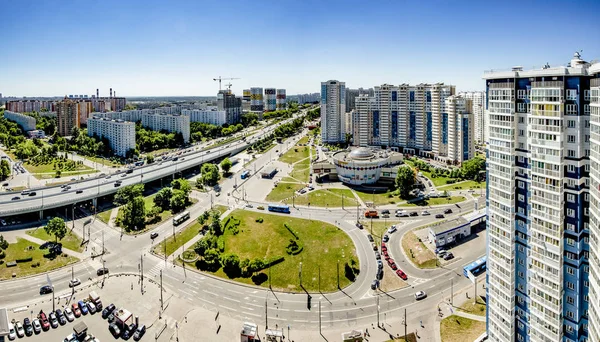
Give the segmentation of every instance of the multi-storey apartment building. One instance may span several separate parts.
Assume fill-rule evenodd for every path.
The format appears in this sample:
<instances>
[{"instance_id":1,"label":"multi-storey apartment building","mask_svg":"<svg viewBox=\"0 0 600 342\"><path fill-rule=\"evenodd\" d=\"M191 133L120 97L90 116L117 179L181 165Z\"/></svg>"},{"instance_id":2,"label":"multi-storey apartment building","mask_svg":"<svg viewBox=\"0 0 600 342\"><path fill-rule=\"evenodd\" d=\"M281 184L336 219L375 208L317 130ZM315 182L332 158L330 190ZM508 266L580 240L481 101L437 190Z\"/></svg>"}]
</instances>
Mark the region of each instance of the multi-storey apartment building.
<instances>
[{"instance_id":1,"label":"multi-storey apartment building","mask_svg":"<svg viewBox=\"0 0 600 342\"><path fill-rule=\"evenodd\" d=\"M276 109L279 110L285 110L286 108L286 90L284 89L277 89L276 100Z\"/></svg>"},{"instance_id":2,"label":"multi-storey apartment building","mask_svg":"<svg viewBox=\"0 0 600 342\"><path fill-rule=\"evenodd\" d=\"M21 126L25 132L35 130L36 128L36 119L30 116L24 114L11 111L5 109L3 117L7 119L14 122Z\"/></svg>"},{"instance_id":3,"label":"multi-storey apartment building","mask_svg":"<svg viewBox=\"0 0 600 342\"><path fill-rule=\"evenodd\" d=\"M251 90L249 89L245 89L243 90L242 105L242 111L245 112L249 112L251 109Z\"/></svg>"},{"instance_id":4,"label":"multi-storey apartment building","mask_svg":"<svg viewBox=\"0 0 600 342\"><path fill-rule=\"evenodd\" d=\"M190 118L190 122L201 122L209 124L216 125L220 126L226 123L226 111L222 110L204 110L195 109L191 110L182 110L182 115L188 116Z\"/></svg>"},{"instance_id":5,"label":"multi-storey apartment building","mask_svg":"<svg viewBox=\"0 0 600 342\"><path fill-rule=\"evenodd\" d=\"M40 100L16 100L14 101L10 101L6 102L6 110L7 110L19 113L31 112L35 111L36 112L41 112L42 109L45 109L49 111L54 111L54 105L56 101Z\"/></svg>"},{"instance_id":6,"label":"multi-storey apartment building","mask_svg":"<svg viewBox=\"0 0 600 342\"><path fill-rule=\"evenodd\" d=\"M326 82L321 82L321 129L322 141L328 143L340 143L346 141L345 118L344 120L345 110L345 83L335 80L331 80Z\"/></svg>"},{"instance_id":7,"label":"multi-storey apartment building","mask_svg":"<svg viewBox=\"0 0 600 342\"><path fill-rule=\"evenodd\" d=\"M470 92L460 92L459 95L461 95L472 102L472 110L474 122L474 134L473 138L475 142L480 144L485 141L484 136L486 122L484 114L485 93L481 91L472 91Z\"/></svg>"},{"instance_id":8,"label":"multi-storey apartment building","mask_svg":"<svg viewBox=\"0 0 600 342\"><path fill-rule=\"evenodd\" d=\"M459 164L474 157L474 144L473 140L474 130L474 120L472 106L473 108L473 101L460 95L453 95L445 99L445 106L448 118L448 137L445 150L447 151L446 155L440 155L438 151L438 158L444 158L452 163ZM442 146L443 140L440 144Z\"/></svg>"},{"instance_id":9,"label":"multi-storey apartment building","mask_svg":"<svg viewBox=\"0 0 600 342\"><path fill-rule=\"evenodd\" d=\"M264 102L265 108L264 106L265 111L275 111L276 109L276 89L274 88L265 88L264 91Z\"/></svg>"},{"instance_id":10,"label":"multi-storey apartment building","mask_svg":"<svg viewBox=\"0 0 600 342\"><path fill-rule=\"evenodd\" d=\"M249 89L251 93L251 98L250 111L254 112L259 113L259 118L262 117L262 114L264 110L263 92L263 88L257 87L253 87Z\"/></svg>"},{"instance_id":11,"label":"multi-storey apartment building","mask_svg":"<svg viewBox=\"0 0 600 342\"><path fill-rule=\"evenodd\" d=\"M158 131L178 132L182 134L184 142L188 143L190 138L190 117L185 115L177 114L143 114L141 120L142 126L147 127L153 130Z\"/></svg>"},{"instance_id":12,"label":"multi-storey apartment building","mask_svg":"<svg viewBox=\"0 0 600 342\"><path fill-rule=\"evenodd\" d=\"M108 139L111 148L115 154L124 157L130 150L134 150L136 146L136 140L135 123L118 119L116 120L112 120L108 118L101 118L96 116L88 119L88 123L87 132L88 136L92 136L96 135L100 138L105 137Z\"/></svg>"},{"instance_id":13,"label":"multi-storey apartment building","mask_svg":"<svg viewBox=\"0 0 600 342\"><path fill-rule=\"evenodd\" d=\"M217 95L217 104L218 110L226 112L226 124L236 124L240 122L242 113L242 99L236 96L229 90L221 90Z\"/></svg>"},{"instance_id":14,"label":"multi-storey apartment building","mask_svg":"<svg viewBox=\"0 0 600 342\"><path fill-rule=\"evenodd\" d=\"M74 127L80 127L79 120L79 116L77 103L69 99L65 98L65 99L55 104L55 109L57 113L57 133L62 136L70 136Z\"/></svg>"},{"instance_id":15,"label":"multi-storey apartment building","mask_svg":"<svg viewBox=\"0 0 600 342\"><path fill-rule=\"evenodd\" d=\"M509 71L491 71L484 74L486 82L486 102L485 106L489 136L487 147L487 230L488 234L487 259L487 331L491 342L518 341L598 341L598 228L597 213L598 188L597 168L598 154L592 155L592 164L596 166L596 177L592 168L592 193L590 202L590 149L598 151L598 136L590 143L590 123L598 132L597 117L590 118L590 66L576 54L568 66L526 70L518 66Z\"/></svg>"}]
</instances>

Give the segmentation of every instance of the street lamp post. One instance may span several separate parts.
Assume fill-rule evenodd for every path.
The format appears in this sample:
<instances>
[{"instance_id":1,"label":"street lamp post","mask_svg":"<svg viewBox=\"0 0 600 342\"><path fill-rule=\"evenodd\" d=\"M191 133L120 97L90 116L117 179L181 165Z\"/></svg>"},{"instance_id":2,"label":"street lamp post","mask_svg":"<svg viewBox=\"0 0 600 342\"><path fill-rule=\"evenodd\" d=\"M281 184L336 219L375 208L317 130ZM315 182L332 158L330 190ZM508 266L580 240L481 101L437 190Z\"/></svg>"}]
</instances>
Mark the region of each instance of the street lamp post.
<instances>
[{"instance_id":1,"label":"street lamp post","mask_svg":"<svg viewBox=\"0 0 600 342\"><path fill-rule=\"evenodd\" d=\"M299 277L300 287L302 287L302 262L300 262L299 265Z\"/></svg>"}]
</instances>

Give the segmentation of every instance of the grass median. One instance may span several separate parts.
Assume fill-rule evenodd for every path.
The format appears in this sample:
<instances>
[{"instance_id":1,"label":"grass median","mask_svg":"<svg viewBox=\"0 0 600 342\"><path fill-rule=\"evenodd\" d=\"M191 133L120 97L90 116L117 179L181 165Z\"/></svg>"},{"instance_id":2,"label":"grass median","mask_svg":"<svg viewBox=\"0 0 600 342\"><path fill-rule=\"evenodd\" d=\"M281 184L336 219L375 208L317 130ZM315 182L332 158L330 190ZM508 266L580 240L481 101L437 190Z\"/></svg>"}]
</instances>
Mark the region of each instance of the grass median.
<instances>
[{"instance_id":1,"label":"grass median","mask_svg":"<svg viewBox=\"0 0 600 342\"><path fill-rule=\"evenodd\" d=\"M402 247L405 253L409 259L416 267L424 269L437 268L437 259L436 255L423 244L414 232L410 231L405 234L402 239Z\"/></svg>"},{"instance_id":2,"label":"grass median","mask_svg":"<svg viewBox=\"0 0 600 342\"><path fill-rule=\"evenodd\" d=\"M58 241L62 244L63 247L77 252L82 252L83 250L82 243L82 239L73 232L68 232L63 239ZM46 231L42 228L35 229L26 231L27 234L31 236L42 240L51 242L55 242L55 237L46 233Z\"/></svg>"},{"instance_id":3,"label":"grass median","mask_svg":"<svg viewBox=\"0 0 600 342\"><path fill-rule=\"evenodd\" d=\"M16 278L47 272L78 261L77 258L63 254L57 256L53 256L46 250L40 249L40 245L21 238L17 238L17 242L11 243L5 251L6 256L0 261L4 264L0 268L0 279L8 279L13 278L13 272ZM17 260L26 260L29 258L33 259L31 261L17 262L15 267L7 267L6 264Z\"/></svg>"},{"instance_id":4,"label":"grass median","mask_svg":"<svg viewBox=\"0 0 600 342\"><path fill-rule=\"evenodd\" d=\"M440 324L440 330L442 342L454 342L473 341L486 331L486 323L483 321L478 321L454 315L452 315L443 319Z\"/></svg>"},{"instance_id":5,"label":"grass median","mask_svg":"<svg viewBox=\"0 0 600 342\"><path fill-rule=\"evenodd\" d=\"M297 205L308 205L316 207L342 207L342 195L343 197L343 203L345 207L355 207L358 203L350 190L342 189L323 189L321 190L310 191L304 194L297 196L294 201L290 198L283 202L290 205L294 203Z\"/></svg>"}]
</instances>

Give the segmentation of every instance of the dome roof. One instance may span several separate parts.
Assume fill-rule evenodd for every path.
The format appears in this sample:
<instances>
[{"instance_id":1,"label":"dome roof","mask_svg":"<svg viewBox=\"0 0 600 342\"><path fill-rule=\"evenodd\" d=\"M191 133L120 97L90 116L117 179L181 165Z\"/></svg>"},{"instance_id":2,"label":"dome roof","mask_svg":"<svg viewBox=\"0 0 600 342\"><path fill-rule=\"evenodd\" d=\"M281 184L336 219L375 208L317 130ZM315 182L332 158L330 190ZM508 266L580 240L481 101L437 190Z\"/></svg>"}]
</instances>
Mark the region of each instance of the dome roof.
<instances>
[{"instance_id":1,"label":"dome roof","mask_svg":"<svg viewBox=\"0 0 600 342\"><path fill-rule=\"evenodd\" d=\"M349 155L351 159L369 159L373 157L374 157L374 155L371 150L365 147L361 147L352 151Z\"/></svg>"}]
</instances>

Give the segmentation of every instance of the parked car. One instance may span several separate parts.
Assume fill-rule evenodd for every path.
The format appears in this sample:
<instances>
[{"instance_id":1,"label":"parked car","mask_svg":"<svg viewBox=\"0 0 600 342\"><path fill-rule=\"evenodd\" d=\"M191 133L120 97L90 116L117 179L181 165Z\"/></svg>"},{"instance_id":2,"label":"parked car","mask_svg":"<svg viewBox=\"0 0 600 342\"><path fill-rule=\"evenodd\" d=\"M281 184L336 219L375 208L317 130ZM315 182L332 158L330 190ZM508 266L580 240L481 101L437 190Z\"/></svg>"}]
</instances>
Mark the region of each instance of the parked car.
<instances>
[{"instance_id":1,"label":"parked car","mask_svg":"<svg viewBox=\"0 0 600 342\"><path fill-rule=\"evenodd\" d=\"M437 255L441 252L444 251L442 252L446 252L446 250L445 249L441 247L437 247L435 250L435 254Z\"/></svg>"},{"instance_id":2,"label":"parked car","mask_svg":"<svg viewBox=\"0 0 600 342\"><path fill-rule=\"evenodd\" d=\"M125 328L122 333L121 336L124 340L128 340L134 333L137 327L134 322L128 326L125 326Z\"/></svg>"},{"instance_id":3,"label":"parked car","mask_svg":"<svg viewBox=\"0 0 600 342\"><path fill-rule=\"evenodd\" d=\"M111 323L109 326L109 330L115 338L118 338L120 336L121 332L119 328L116 323Z\"/></svg>"},{"instance_id":4,"label":"parked car","mask_svg":"<svg viewBox=\"0 0 600 342\"><path fill-rule=\"evenodd\" d=\"M376 277L377 278L375 279L382 280L384 274L383 269L383 268L379 269L378 269Z\"/></svg>"},{"instance_id":5,"label":"parked car","mask_svg":"<svg viewBox=\"0 0 600 342\"><path fill-rule=\"evenodd\" d=\"M383 209L382 212L382 214L390 214L390 211L387 209Z\"/></svg>"},{"instance_id":6,"label":"parked car","mask_svg":"<svg viewBox=\"0 0 600 342\"><path fill-rule=\"evenodd\" d=\"M421 216L427 216L431 214L427 211L423 211L421 214Z\"/></svg>"},{"instance_id":7,"label":"parked car","mask_svg":"<svg viewBox=\"0 0 600 342\"><path fill-rule=\"evenodd\" d=\"M50 324L46 314L42 311L41 310L38 316L41 322L42 330L46 331L50 329Z\"/></svg>"},{"instance_id":8,"label":"parked car","mask_svg":"<svg viewBox=\"0 0 600 342\"><path fill-rule=\"evenodd\" d=\"M107 318L115 309L115 305L111 303L102 311L102 316L103 318Z\"/></svg>"},{"instance_id":9,"label":"parked car","mask_svg":"<svg viewBox=\"0 0 600 342\"><path fill-rule=\"evenodd\" d=\"M20 321L16 321L14 325L16 332L17 336L20 338L24 337L25 335L25 331L21 322Z\"/></svg>"},{"instance_id":10,"label":"parked car","mask_svg":"<svg viewBox=\"0 0 600 342\"><path fill-rule=\"evenodd\" d=\"M381 256L379 252L377 251L376 250L375 255L377 260L380 260L381 258Z\"/></svg>"},{"instance_id":11,"label":"parked car","mask_svg":"<svg viewBox=\"0 0 600 342\"><path fill-rule=\"evenodd\" d=\"M387 247L383 242L381 248L382 253L383 251L387 251Z\"/></svg>"},{"instance_id":12,"label":"parked car","mask_svg":"<svg viewBox=\"0 0 600 342\"><path fill-rule=\"evenodd\" d=\"M37 334L41 333L42 329L42 327L40 323L40 320L36 318L32 322L33 329L35 333L36 334Z\"/></svg>"},{"instance_id":13,"label":"parked car","mask_svg":"<svg viewBox=\"0 0 600 342\"><path fill-rule=\"evenodd\" d=\"M393 260L392 259L388 259L388 261L389 265L394 271L398 269L398 268L395 262L392 261L392 263L389 263L389 260Z\"/></svg>"},{"instance_id":14,"label":"parked car","mask_svg":"<svg viewBox=\"0 0 600 342\"><path fill-rule=\"evenodd\" d=\"M28 336L34 335L33 334L34 332L33 327L31 323L29 318L24 318L23 325L25 331L25 335Z\"/></svg>"},{"instance_id":15,"label":"parked car","mask_svg":"<svg viewBox=\"0 0 600 342\"><path fill-rule=\"evenodd\" d=\"M388 236L387 234L383 236L382 241L384 242L388 242L389 240L389 234Z\"/></svg>"},{"instance_id":16,"label":"parked car","mask_svg":"<svg viewBox=\"0 0 600 342\"><path fill-rule=\"evenodd\" d=\"M369 234L368 233L367 237L370 242L374 242L374 241L373 237Z\"/></svg>"},{"instance_id":17,"label":"parked car","mask_svg":"<svg viewBox=\"0 0 600 342\"><path fill-rule=\"evenodd\" d=\"M95 314L96 312L96 306L93 302L89 301L87 303L88 310L90 313L91 314Z\"/></svg>"},{"instance_id":18,"label":"parked car","mask_svg":"<svg viewBox=\"0 0 600 342\"><path fill-rule=\"evenodd\" d=\"M443 257L444 260L450 260L454 258L453 254L450 252L446 254Z\"/></svg>"},{"instance_id":19,"label":"parked car","mask_svg":"<svg viewBox=\"0 0 600 342\"><path fill-rule=\"evenodd\" d=\"M73 303L72 306L72 310L75 317L77 318L81 316L81 311L77 303Z\"/></svg>"},{"instance_id":20,"label":"parked car","mask_svg":"<svg viewBox=\"0 0 600 342\"><path fill-rule=\"evenodd\" d=\"M9 322L8 324L9 330L8 339L11 340L11 341L16 339L17 335L16 336L16 331L13 324Z\"/></svg>"},{"instance_id":21,"label":"parked car","mask_svg":"<svg viewBox=\"0 0 600 342\"><path fill-rule=\"evenodd\" d=\"M75 319L75 317L71 308L69 307L68 307L64 309L64 314L68 322L73 322Z\"/></svg>"},{"instance_id":22,"label":"parked car","mask_svg":"<svg viewBox=\"0 0 600 342\"><path fill-rule=\"evenodd\" d=\"M387 250L384 250L383 252L384 258L386 261L390 258Z\"/></svg>"},{"instance_id":23,"label":"parked car","mask_svg":"<svg viewBox=\"0 0 600 342\"><path fill-rule=\"evenodd\" d=\"M97 275L100 276L105 275L103 274L108 274L109 272L108 268L104 267L103 268L99 268L97 271Z\"/></svg>"},{"instance_id":24,"label":"parked car","mask_svg":"<svg viewBox=\"0 0 600 342\"><path fill-rule=\"evenodd\" d=\"M133 335L133 339L134 341L138 341L142 338L145 333L146 329L145 325L142 325L138 327Z\"/></svg>"},{"instance_id":25,"label":"parked car","mask_svg":"<svg viewBox=\"0 0 600 342\"><path fill-rule=\"evenodd\" d=\"M81 284L81 283L80 279L76 278L73 278L69 283L69 287L74 287Z\"/></svg>"},{"instance_id":26,"label":"parked car","mask_svg":"<svg viewBox=\"0 0 600 342\"><path fill-rule=\"evenodd\" d=\"M87 315L88 313L88 309L86 305L83 301L79 301L78 304L80 310L83 315Z\"/></svg>"},{"instance_id":27,"label":"parked car","mask_svg":"<svg viewBox=\"0 0 600 342\"><path fill-rule=\"evenodd\" d=\"M427 296L427 294L423 291L417 291L419 292L415 293L415 298L416 300L420 300L426 298Z\"/></svg>"},{"instance_id":28,"label":"parked car","mask_svg":"<svg viewBox=\"0 0 600 342\"><path fill-rule=\"evenodd\" d=\"M396 273L401 279L406 280L407 280L407 276L406 275L402 270L398 269L396 272Z\"/></svg>"},{"instance_id":29,"label":"parked car","mask_svg":"<svg viewBox=\"0 0 600 342\"><path fill-rule=\"evenodd\" d=\"M449 208L444 210L444 214L451 214L453 212L452 209Z\"/></svg>"},{"instance_id":30,"label":"parked car","mask_svg":"<svg viewBox=\"0 0 600 342\"><path fill-rule=\"evenodd\" d=\"M57 328L59 324L56 314L54 312L50 312L49 314L49 318L50 324L52 328Z\"/></svg>"},{"instance_id":31,"label":"parked car","mask_svg":"<svg viewBox=\"0 0 600 342\"><path fill-rule=\"evenodd\" d=\"M53 291L52 287L48 285L45 285L40 288L40 295L49 294L47 293L52 293Z\"/></svg>"},{"instance_id":32,"label":"parked car","mask_svg":"<svg viewBox=\"0 0 600 342\"><path fill-rule=\"evenodd\" d=\"M154 232L150 234L150 238L152 239L156 239L154 238L158 237L158 233L156 232Z\"/></svg>"},{"instance_id":33,"label":"parked car","mask_svg":"<svg viewBox=\"0 0 600 342\"><path fill-rule=\"evenodd\" d=\"M444 215L442 214L436 214L435 217L436 218L440 219L438 218L444 218Z\"/></svg>"},{"instance_id":34,"label":"parked car","mask_svg":"<svg viewBox=\"0 0 600 342\"><path fill-rule=\"evenodd\" d=\"M383 268L383 262L381 260L377 260L378 268L379 269Z\"/></svg>"},{"instance_id":35,"label":"parked car","mask_svg":"<svg viewBox=\"0 0 600 342\"><path fill-rule=\"evenodd\" d=\"M392 225L388 230L388 232L387 230L388 234L391 234L397 231L396 225Z\"/></svg>"},{"instance_id":36,"label":"parked car","mask_svg":"<svg viewBox=\"0 0 600 342\"><path fill-rule=\"evenodd\" d=\"M67 321L63 313L60 309L57 309L56 311L56 315L58 320L61 325L65 325L67 322Z\"/></svg>"},{"instance_id":37,"label":"parked car","mask_svg":"<svg viewBox=\"0 0 600 342\"><path fill-rule=\"evenodd\" d=\"M372 290L376 290L379 286L379 280L375 279L371 284L371 288Z\"/></svg>"}]
</instances>

